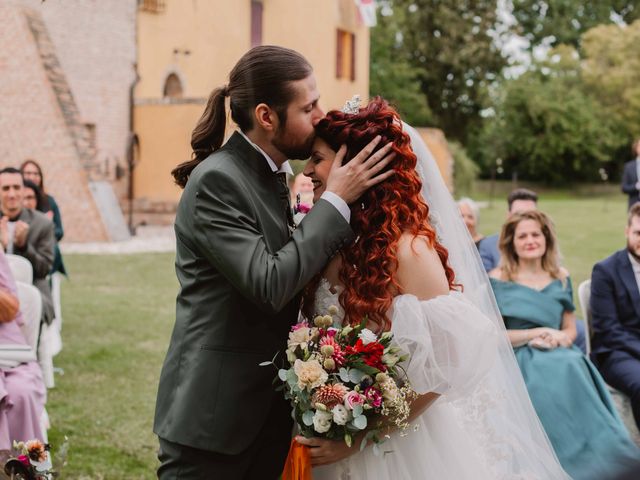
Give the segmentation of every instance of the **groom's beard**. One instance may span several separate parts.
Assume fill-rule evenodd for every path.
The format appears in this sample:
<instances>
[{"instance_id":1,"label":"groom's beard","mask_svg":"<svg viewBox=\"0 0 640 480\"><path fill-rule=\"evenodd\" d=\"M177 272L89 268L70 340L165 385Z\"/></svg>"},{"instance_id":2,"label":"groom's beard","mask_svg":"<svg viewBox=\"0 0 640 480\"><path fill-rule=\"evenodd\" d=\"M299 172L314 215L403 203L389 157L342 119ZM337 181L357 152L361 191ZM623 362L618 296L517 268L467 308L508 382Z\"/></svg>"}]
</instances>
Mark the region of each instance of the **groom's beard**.
<instances>
[{"instance_id":1,"label":"groom's beard","mask_svg":"<svg viewBox=\"0 0 640 480\"><path fill-rule=\"evenodd\" d=\"M313 132L306 138L301 141L296 142L291 139L292 135L287 135L287 130L279 129L276 133L272 141L273 145L289 159L298 159L303 160L309 158L311 154L312 148L315 138L315 132Z\"/></svg>"},{"instance_id":2,"label":"groom's beard","mask_svg":"<svg viewBox=\"0 0 640 480\"><path fill-rule=\"evenodd\" d=\"M640 262L640 246L637 245L635 246L632 245L631 242L627 241L627 249L628 251L636 261Z\"/></svg>"}]
</instances>

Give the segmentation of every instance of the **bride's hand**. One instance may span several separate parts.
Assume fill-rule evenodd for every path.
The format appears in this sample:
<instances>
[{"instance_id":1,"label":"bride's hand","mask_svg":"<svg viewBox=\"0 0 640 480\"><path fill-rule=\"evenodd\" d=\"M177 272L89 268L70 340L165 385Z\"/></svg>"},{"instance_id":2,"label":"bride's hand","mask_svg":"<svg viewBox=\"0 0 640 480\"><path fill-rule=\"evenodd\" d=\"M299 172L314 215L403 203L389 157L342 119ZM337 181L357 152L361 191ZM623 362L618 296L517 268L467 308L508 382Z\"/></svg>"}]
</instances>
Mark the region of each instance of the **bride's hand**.
<instances>
[{"instance_id":1,"label":"bride's hand","mask_svg":"<svg viewBox=\"0 0 640 480\"><path fill-rule=\"evenodd\" d=\"M301 444L309 447L309 453L312 466L331 464L344 459L357 452L356 444L358 443L355 438L352 447L348 447L343 440L331 440L317 437L311 438L307 438L303 436L296 436L296 441Z\"/></svg>"}]
</instances>

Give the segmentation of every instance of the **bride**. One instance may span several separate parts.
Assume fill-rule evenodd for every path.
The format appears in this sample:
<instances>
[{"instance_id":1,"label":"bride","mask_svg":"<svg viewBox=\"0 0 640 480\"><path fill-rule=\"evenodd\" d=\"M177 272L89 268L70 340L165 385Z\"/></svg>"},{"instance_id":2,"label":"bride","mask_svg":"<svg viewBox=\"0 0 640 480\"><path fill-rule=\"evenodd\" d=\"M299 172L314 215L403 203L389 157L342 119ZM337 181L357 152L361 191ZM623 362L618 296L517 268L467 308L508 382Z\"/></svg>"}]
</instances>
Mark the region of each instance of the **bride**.
<instances>
[{"instance_id":1,"label":"bride","mask_svg":"<svg viewBox=\"0 0 640 480\"><path fill-rule=\"evenodd\" d=\"M419 395L412 405L411 426L406 434L389 429L389 439L380 446L382 453L375 454L370 446L361 451L359 440L350 448L342 441L296 436L298 442L309 447L314 479L436 479L440 480L567 479L533 410L476 249L428 151L415 130L400 121L398 114L383 99L377 98L361 109L349 102L347 111L331 111L317 126L313 153L303 172L313 180L315 201L322 194L339 145L347 145L346 161L379 134L382 146L391 141L396 155L391 166L395 172L392 178L368 190L352 208L351 224L358 240L342 250L305 290L303 313L309 318L326 311L330 305L339 306L342 322L356 324L367 315L370 330L394 332L395 341L411 354L406 369L411 385Z\"/></svg>"}]
</instances>

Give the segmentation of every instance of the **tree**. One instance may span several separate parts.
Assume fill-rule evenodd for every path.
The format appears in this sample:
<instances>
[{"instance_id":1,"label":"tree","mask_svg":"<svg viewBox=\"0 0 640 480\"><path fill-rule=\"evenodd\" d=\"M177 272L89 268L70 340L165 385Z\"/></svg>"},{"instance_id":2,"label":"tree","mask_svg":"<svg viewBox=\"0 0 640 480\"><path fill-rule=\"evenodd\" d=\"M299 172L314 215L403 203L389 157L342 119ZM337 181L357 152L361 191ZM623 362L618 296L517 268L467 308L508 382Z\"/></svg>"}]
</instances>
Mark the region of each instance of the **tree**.
<instances>
[{"instance_id":1,"label":"tree","mask_svg":"<svg viewBox=\"0 0 640 480\"><path fill-rule=\"evenodd\" d=\"M505 64L505 59L495 43L493 33L498 29L497 0L386 0L382 9L393 12L394 21L390 25L390 32L372 29L372 44L377 44L379 34L389 35L398 41L394 52L395 58L401 61L405 60L418 71L421 91L425 94L436 125L444 130L448 137L464 142L471 127L479 122L481 110L488 105L487 85L495 80ZM377 76L376 72L372 69L372 77Z\"/></svg>"},{"instance_id":2,"label":"tree","mask_svg":"<svg viewBox=\"0 0 640 480\"><path fill-rule=\"evenodd\" d=\"M421 88L419 70L409 62L406 54L397 38L397 34L401 20L401 15L399 11L397 15L380 16L377 27L372 29L371 42L370 81L370 96L380 95L396 107L404 120L415 126L426 126L434 123L433 116L429 108L427 99Z\"/></svg>"},{"instance_id":3,"label":"tree","mask_svg":"<svg viewBox=\"0 0 640 480\"><path fill-rule=\"evenodd\" d=\"M585 1L581 0L512 0L513 14L518 24L517 28L520 34L530 41L530 50L539 45L547 43L551 46L566 44L579 48L582 34L594 27L601 24L609 24L615 21L630 23L640 17L640 0Z\"/></svg>"},{"instance_id":4,"label":"tree","mask_svg":"<svg viewBox=\"0 0 640 480\"><path fill-rule=\"evenodd\" d=\"M583 66L583 74L588 93L599 99L603 109L611 119L615 121L619 129L629 142L640 134L640 19L628 26L604 25L593 28L584 35L582 42L584 58Z\"/></svg>"},{"instance_id":5,"label":"tree","mask_svg":"<svg viewBox=\"0 0 640 480\"><path fill-rule=\"evenodd\" d=\"M611 159L611 153L621 143L621 137L616 128L616 122L603 111L598 100L587 94L581 70L581 62L576 50L568 46L560 46L550 52L547 60L533 65L531 69L517 79L505 81L503 101L497 107L497 114L485 128L476 145L484 145L484 149L479 152L483 157L485 165L491 164L496 156L501 156L506 173L516 172L525 178L559 183L568 181L593 180L598 178L598 170Z\"/></svg>"}]
</instances>

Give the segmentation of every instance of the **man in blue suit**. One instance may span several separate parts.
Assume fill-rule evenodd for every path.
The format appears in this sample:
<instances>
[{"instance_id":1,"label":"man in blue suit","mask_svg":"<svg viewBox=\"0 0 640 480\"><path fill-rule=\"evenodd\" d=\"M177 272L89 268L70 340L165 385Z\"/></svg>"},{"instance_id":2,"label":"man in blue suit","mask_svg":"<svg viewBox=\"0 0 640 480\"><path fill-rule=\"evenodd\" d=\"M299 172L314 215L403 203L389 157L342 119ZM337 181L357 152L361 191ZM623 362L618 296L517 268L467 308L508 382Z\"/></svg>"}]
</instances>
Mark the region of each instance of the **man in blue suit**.
<instances>
[{"instance_id":1,"label":"man in blue suit","mask_svg":"<svg viewBox=\"0 0 640 480\"><path fill-rule=\"evenodd\" d=\"M640 202L636 202L630 209L626 231L627 247L617 252L594 266L592 276L590 305L592 313L593 338L592 343L592 357L607 383L626 394L630 397L635 421L640 429Z\"/></svg>"},{"instance_id":2,"label":"man in blue suit","mask_svg":"<svg viewBox=\"0 0 640 480\"><path fill-rule=\"evenodd\" d=\"M625 163L623 174L621 187L623 192L627 194L629 198L629 209L636 202L640 201L640 138L633 145L633 154L637 156L635 159Z\"/></svg>"}]
</instances>

